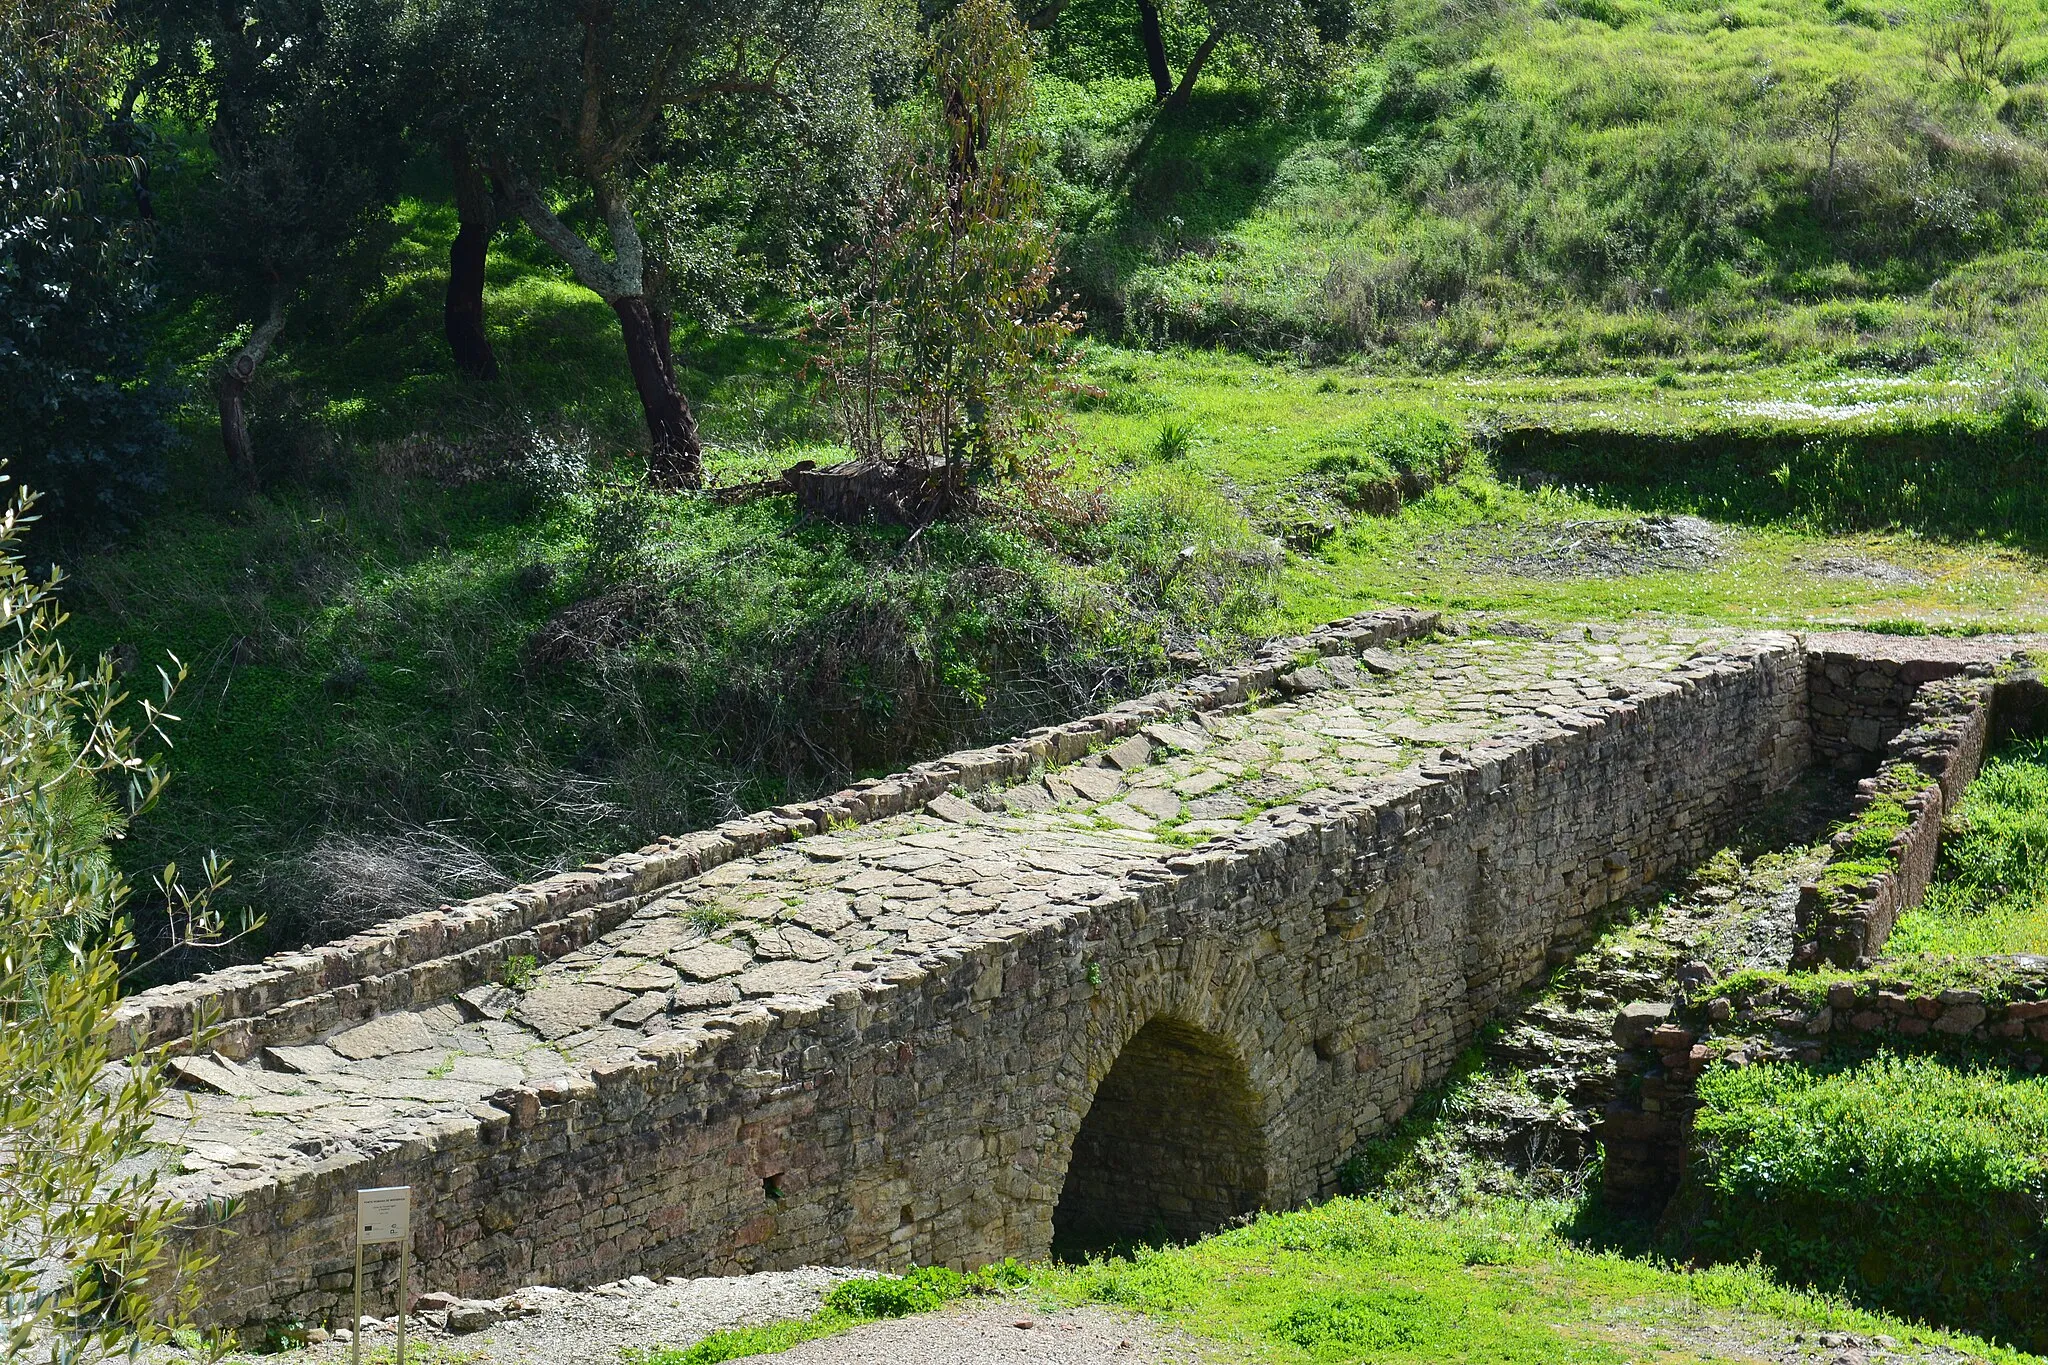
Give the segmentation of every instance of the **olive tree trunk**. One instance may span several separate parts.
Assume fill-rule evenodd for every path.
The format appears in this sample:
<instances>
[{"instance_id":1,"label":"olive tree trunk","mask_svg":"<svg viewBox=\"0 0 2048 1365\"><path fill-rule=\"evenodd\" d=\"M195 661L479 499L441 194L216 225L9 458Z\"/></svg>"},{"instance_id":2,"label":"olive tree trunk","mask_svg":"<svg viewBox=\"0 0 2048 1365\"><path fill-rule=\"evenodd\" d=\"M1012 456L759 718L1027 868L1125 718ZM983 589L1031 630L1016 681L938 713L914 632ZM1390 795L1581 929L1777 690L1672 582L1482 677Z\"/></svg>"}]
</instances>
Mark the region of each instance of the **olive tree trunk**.
<instances>
[{"instance_id":1,"label":"olive tree trunk","mask_svg":"<svg viewBox=\"0 0 2048 1365\"><path fill-rule=\"evenodd\" d=\"M1195 52L1177 84L1172 90L1166 101L1168 107L1178 109L1186 106L1199 75L1228 29L1218 24L1209 34Z\"/></svg>"},{"instance_id":2,"label":"olive tree trunk","mask_svg":"<svg viewBox=\"0 0 2048 1365\"><path fill-rule=\"evenodd\" d=\"M231 469L244 487L254 488L258 482L253 444L249 435L245 405L246 394L257 369L266 357L283 327L284 312L282 299L273 297L267 316L252 332L248 340L223 367L215 382L223 448Z\"/></svg>"},{"instance_id":3,"label":"olive tree trunk","mask_svg":"<svg viewBox=\"0 0 2048 1365\"><path fill-rule=\"evenodd\" d=\"M1154 0L1137 0L1138 6L1140 33L1148 69L1155 87L1155 102L1164 102L1174 94L1174 85L1164 44L1161 16Z\"/></svg>"},{"instance_id":4,"label":"olive tree trunk","mask_svg":"<svg viewBox=\"0 0 2048 1365\"><path fill-rule=\"evenodd\" d=\"M642 240L624 199L601 188L598 195L614 255L608 260L550 210L531 184L506 165L503 176L513 204L529 227L568 264L580 283L601 297L616 313L650 441L649 480L661 487L700 487L704 480L698 425L677 380L670 351L670 319L648 299Z\"/></svg>"},{"instance_id":5,"label":"olive tree trunk","mask_svg":"<svg viewBox=\"0 0 2048 1365\"><path fill-rule=\"evenodd\" d=\"M466 146L456 141L448 149L458 213L458 233L450 249L448 281L444 304L444 331L458 371L472 380L489 381L498 378L498 365L486 332L483 294L489 244L495 228L495 211L488 178L472 159Z\"/></svg>"}]
</instances>

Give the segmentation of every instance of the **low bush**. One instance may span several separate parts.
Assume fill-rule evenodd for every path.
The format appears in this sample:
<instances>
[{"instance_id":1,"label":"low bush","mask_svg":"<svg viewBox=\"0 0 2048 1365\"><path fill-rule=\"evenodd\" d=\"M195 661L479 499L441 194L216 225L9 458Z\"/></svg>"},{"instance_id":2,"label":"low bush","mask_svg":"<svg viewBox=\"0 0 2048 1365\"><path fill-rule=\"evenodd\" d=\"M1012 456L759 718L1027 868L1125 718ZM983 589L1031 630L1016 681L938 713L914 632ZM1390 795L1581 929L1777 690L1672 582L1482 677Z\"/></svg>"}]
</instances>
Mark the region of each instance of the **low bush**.
<instances>
[{"instance_id":1,"label":"low bush","mask_svg":"<svg viewBox=\"0 0 2048 1365\"><path fill-rule=\"evenodd\" d=\"M1334 496L1351 508L1384 515L1397 511L1404 502L1456 477L1472 454L1471 439L1461 424L1429 409L1390 405L1372 413L1351 428L1325 436L1320 443L1327 449L1310 465L1313 472L1328 479Z\"/></svg>"},{"instance_id":2,"label":"low bush","mask_svg":"<svg viewBox=\"0 0 2048 1365\"><path fill-rule=\"evenodd\" d=\"M1699 1081L1694 1164L1680 1198L1687 1230L1680 1250L1732 1262L1754 1257L1794 1281L1839 1292L1898 1313L1984 1332L2026 1350L2048 1347L2048 1307L2037 1294L2048 1252L2048 1079L2016 1077L1994 1069L1965 1067L1931 1057L1881 1056L1834 1071L1778 1063L1710 1069Z\"/></svg>"}]
</instances>

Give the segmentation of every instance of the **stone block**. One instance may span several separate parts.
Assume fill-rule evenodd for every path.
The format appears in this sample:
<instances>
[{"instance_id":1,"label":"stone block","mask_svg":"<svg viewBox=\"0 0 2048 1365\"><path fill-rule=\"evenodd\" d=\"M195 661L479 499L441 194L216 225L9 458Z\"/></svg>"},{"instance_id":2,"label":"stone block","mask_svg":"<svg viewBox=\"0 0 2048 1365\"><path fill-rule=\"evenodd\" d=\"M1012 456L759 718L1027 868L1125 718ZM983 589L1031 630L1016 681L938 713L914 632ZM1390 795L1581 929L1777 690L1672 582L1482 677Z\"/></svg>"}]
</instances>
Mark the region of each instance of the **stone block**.
<instances>
[{"instance_id":1,"label":"stone block","mask_svg":"<svg viewBox=\"0 0 2048 1365\"><path fill-rule=\"evenodd\" d=\"M1652 1033L1666 1024L1672 1015L1672 1006L1669 1002L1649 1001L1635 1001L1622 1006L1615 1019L1612 1028L1612 1039L1623 1048L1636 1048L1648 1045Z\"/></svg>"}]
</instances>

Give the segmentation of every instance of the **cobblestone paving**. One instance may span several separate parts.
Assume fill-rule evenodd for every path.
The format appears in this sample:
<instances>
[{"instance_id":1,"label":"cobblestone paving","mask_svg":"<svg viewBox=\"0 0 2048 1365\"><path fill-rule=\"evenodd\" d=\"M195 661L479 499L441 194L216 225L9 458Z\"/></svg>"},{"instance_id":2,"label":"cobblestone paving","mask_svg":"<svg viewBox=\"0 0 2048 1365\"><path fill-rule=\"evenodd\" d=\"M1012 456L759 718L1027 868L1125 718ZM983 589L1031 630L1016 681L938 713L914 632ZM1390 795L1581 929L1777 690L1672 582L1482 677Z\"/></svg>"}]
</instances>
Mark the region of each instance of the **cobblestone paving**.
<instances>
[{"instance_id":1,"label":"cobblestone paving","mask_svg":"<svg viewBox=\"0 0 2048 1365\"><path fill-rule=\"evenodd\" d=\"M589 1068L632 1056L658 1033L704 1022L743 1001L845 981L883 979L937 949L1025 932L1044 917L1112 893L1125 876L1193 845L1229 843L1260 822L1288 822L1320 794L1355 793L1444 749L1523 732L1542 733L1586 701L1640 692L1693 655L1736 638L1726 632L1578 630L1561 640L1470 636L1323 660L1282 679L1292 694L1152 727L1089 757L1007 787L935 800L926 811L813 837L713 869L646 906L602 939L538 968L524 990L489 984L432 1009L385 1015L312 1045L266 1047L257 1066L207 1056L178 1059L184 1090L160 1135L182 1149L189 1195L348 1153L372 1154L483 1107L489 1095L523 1085L550 1102L590 1090Z\"/></svg>"}]
</instances>

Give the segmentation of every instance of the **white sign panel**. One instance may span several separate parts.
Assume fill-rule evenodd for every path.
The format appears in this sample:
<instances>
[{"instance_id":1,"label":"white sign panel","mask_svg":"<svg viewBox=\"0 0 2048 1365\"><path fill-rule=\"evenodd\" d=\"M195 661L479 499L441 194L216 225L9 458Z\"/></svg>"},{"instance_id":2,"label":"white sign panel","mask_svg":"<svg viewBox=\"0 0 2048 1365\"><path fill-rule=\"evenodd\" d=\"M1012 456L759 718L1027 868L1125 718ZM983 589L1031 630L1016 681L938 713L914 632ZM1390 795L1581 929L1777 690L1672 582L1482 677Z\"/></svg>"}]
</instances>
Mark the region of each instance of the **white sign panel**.
<instances>
[{"instance_id":1,"label":"white sign panel","mask_svg":"<svg viewBox=\"0 0 2048 1365\"><path fill-rule=\"evenodd\" d=\"M410 1186L359 1189L357 1213L358 1242L362 1245L405 1243L409 1238Z\"/></svg>"}]
</instances>

